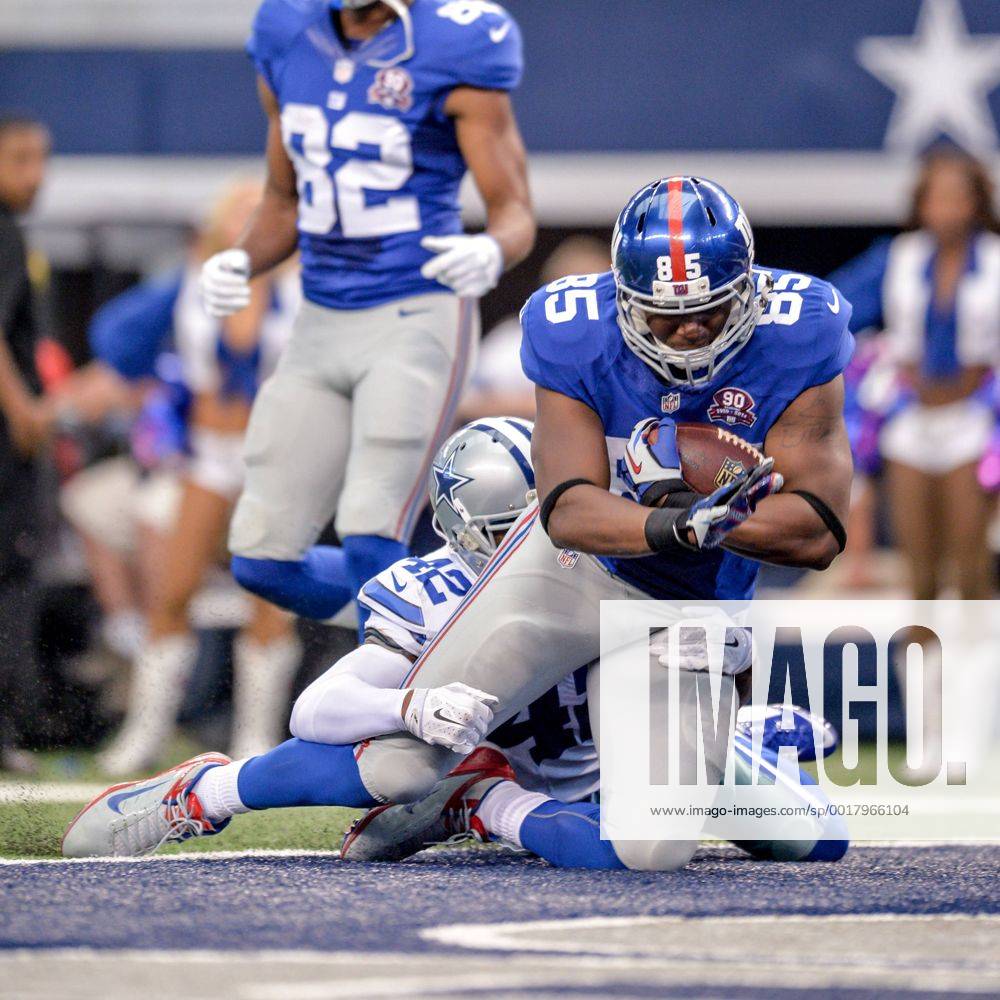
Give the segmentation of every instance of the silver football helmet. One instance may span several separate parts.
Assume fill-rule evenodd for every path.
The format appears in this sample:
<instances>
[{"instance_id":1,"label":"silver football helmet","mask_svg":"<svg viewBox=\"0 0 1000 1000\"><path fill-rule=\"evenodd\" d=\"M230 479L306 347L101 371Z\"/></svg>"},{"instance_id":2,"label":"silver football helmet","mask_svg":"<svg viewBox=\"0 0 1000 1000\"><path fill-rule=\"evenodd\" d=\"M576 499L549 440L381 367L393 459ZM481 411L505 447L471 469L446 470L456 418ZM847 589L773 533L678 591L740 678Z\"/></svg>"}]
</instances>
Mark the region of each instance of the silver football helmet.
<instances>
[{"instance_id":1,"label":"silver football helmet","mask_svg":"<svg viewBox=\"0 0 1000 1000\"><path fill-rule=\"evenodd\" d=\"M428 481L428 492L434 514L433 529L455 550L461 560L478 576L495 550L502 536L514 523L534 498L535 483L530 451L533 424L511 416L474 421L452 435L435 455Z\"/></svg>"}]
</instances>

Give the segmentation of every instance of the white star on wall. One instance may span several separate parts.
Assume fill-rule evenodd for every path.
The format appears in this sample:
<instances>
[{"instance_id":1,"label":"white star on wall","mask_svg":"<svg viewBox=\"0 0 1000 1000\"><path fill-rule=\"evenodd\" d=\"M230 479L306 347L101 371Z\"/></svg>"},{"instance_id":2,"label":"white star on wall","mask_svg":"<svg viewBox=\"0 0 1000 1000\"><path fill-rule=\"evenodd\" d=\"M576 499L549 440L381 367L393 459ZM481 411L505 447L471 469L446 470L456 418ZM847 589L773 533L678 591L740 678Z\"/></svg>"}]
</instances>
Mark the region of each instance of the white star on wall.
<instances>
[{"instance_id":1,"label":"white star on wall","mask_svg":"<svg viewBox=\"0 0 1000 1000\"><path fill-rule=\"evenodd\" d=\"M858 46L858 59L865 69L897 93L885 138L885 147L906 152L918 152L944 134L969 151L982 153L996 149L999 138L987 98L1000 81L1000 35L969 35L959 0L923 0L914 36L864 38Z\"/></svg>"}]
</instances>

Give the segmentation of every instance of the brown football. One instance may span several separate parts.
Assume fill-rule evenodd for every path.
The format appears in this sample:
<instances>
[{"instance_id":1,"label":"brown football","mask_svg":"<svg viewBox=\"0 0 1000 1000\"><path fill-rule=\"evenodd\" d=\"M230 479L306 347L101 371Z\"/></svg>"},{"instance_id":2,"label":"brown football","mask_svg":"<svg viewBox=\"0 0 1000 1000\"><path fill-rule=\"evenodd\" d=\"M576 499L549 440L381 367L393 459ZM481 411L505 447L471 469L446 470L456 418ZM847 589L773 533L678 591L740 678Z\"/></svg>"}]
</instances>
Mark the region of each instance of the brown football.
<instances>
[{"instance_id":1,"label":"brown football","mask_svg":"<svg viewBox=\"0 0 1000 1000\"><path fill-rule=\"evenodd\" d=\"M682 423L677 426L677 442L683 480L694 490L700 494L707 495L730 482L741 472L752 468L764 459L764 455L756 448L733 433L722 428L706 424Z\"/></svg>"}]
</instances>

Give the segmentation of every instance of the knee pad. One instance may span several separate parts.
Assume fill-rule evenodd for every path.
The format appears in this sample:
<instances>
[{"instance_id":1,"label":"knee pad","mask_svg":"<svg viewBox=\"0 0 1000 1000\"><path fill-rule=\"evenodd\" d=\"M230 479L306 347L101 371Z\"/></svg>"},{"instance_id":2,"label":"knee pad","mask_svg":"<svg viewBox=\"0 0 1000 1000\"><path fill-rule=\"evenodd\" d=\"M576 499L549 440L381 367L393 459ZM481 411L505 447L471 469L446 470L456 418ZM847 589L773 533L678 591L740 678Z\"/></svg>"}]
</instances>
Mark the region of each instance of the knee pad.
<instances>
[{"instance_id":1,"label":"knee pad","mask_svg":"<svg viewBox=\"0 0 1000 1000\"><path fill-rule=\"evenodd\" d=\"M692 858L697 847L697 841L613 841L614 850L621 862L630 870L645 871L673 871L684 867Z\"/></svg>"},{"instance_id":2,"label":"knee pad","mask_svg":"<svg viewBox=\"0 0 1000 1000\"><path fill-rule=\"evenodd\" d=\"M231 560L231 573L240 586L252 593L266 597L268 590L273 588L277 582L276 577L280 576L280 570L276 571L274 567L281 567L281 563L263 559L255 559L242 556L233 556Z\"/></svg>"},{"instance_id":3,"label":"knee pad","mask_svg":"<svg viewBox=\"0 0 1000 1000\"><path fill-rule=\"evenodd\" d=\"M413 737L391 736L372 741L358 756L358 768L363 783L371 795L380 801L404 804L417 801L431 792L437 783L460 758L446 748L432 747Z\"/></svg>"}]
</instances>

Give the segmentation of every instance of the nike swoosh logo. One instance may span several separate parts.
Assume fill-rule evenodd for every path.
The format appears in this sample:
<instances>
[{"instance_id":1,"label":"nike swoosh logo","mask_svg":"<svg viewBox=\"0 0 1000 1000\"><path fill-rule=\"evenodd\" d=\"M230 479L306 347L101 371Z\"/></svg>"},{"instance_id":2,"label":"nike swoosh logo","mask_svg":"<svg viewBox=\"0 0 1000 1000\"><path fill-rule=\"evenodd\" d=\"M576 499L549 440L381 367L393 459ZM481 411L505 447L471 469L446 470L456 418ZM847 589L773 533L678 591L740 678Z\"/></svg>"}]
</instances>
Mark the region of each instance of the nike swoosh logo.
<instances>
[{"instance_id":1,"label":"nike swoosh logo","mask_svg":"<svg viewBox=\"0 0 1000 1000\"><path fill-rule=\"evenodd\" d=\"M171 778L154 785L142 785L129 791L110 796L107 802L108 807L117 813L121 814L120 806L125 801L131 798L156 788L171 784Z\"/></svg>"},{"instance_id":2,"label":"nike swoosh logo","mask_svg":"<svg viewBox=\"0 0 1000 1000\"><path fill-rule=\"evenodd\" d=\"M834 315L838 314L840 310L840 300L837 291L833 289L834 304L826 303L827 306Z\"/></svg>"},{"instance_id":3,"label":"nike swoosh logo","mask_svg":"<svg viewBox=\"0 0 1000 1000\"><path fill-rule=\"evenodd\" d=\"M418 315L426 314L430 312L430 309L419 309L411 310L399 309L399 316L402 318L406 318Z\"/></svg>"},{"instance_id":4,"label":"nike swoosh logo","mask_svg":"<svg viewBox=\"0 0 1000 1000\"><path fill-rule=\"evenodd\" d=\"M497 44L501 43L506 38L510 31L513 23L509 21L497 28L490 29L489 34L492 41Z\"/></svg>"},{"instance_id":5,"label":"nike swoosh logo","mask_svg":"<svg viewBox=\"0 0 1000 1000\"><path fill-rule=\"evenodd\" d=\"M402 593L405 591L406 587L405 583L401 585L395 576L394 572L390 572L390 574L394 590L398 593Z\"/></svg>"},{"instance_id":6,"label":"nike swoosh logo","mask_svg":"<svg viewBox=\"0 0 1000 1000\"><path fill-rule=\"evenodd\" d=\"M626 453L626 458L630 467L631 467L633 474L637 475L641 473L642 469L642 465L640 462L637 466L630 454Z\"/></svg>"},{"instance_id":7,"label":"nike swoosh logo","mask_svg":"<svg viewBox=\"0 0 1000 1000\"><path fill-rule=\"evenodd\" d=\"M433 717L443 722L462 727L466 724L442 714L441 709L438 709L433 712Z\"/></svg>"},{"instance_id":8,"label":"nike swoosh logo","mask_svg":"<svg viewBox=\"0 0 1000 1000\"><path fill-rule=\"evenodd\" d=\"M727 641L725 642L725 646L735 648L739 646L739 640Z\"/></svg>"}]
</instances>

